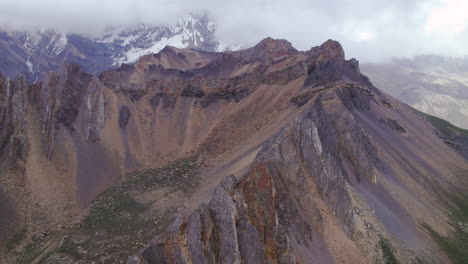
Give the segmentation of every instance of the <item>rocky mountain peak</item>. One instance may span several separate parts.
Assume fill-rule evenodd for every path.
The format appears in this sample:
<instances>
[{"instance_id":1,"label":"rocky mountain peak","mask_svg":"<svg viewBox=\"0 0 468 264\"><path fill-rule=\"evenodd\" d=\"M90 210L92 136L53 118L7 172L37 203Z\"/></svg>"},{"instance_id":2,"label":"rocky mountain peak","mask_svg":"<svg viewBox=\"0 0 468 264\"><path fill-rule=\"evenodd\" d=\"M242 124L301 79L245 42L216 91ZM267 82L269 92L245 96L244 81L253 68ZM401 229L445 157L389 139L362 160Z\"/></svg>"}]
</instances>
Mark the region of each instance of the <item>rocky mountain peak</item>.
<instances>
[{"instance_id":1,"label":"rocky mountain peak","mask_svg":"<svg viewBox=\"0 0 468 264\"><path fill-rule=\"evenodd\" d=\"M270 37L267 37L259 42L254 48L264 51L271 54L278 54L291 52L295 52L297 51L292 45L289 41L282 39L274 39Z\"/></svg>"},{"instance_id":2,"label":"rocky mountain peak","mask_svg":"<svg viewBox=\"0 0 468 264\"><path fill-rule=\"evenodd\" d=\"M280 60L285 58L289 55L294 54L298 52L294 47L292 47L291 43L286 40L279 39L275 39L268 37L259 42L258 44L253 47L246 49L237 51L232 53L235 56L243 59L249 61L259 60L263 61L276 60Z\"/></svg>"},{"instance_id":3,"label":"rocky mountain peak","mask_svg":"<svg viewBox=\"0 0 468 264\"><path fill-rule=\"evenodd\" d=\"M329 39L330 40L328 40L318 47L316 47L312 48L313 52L315 49L320 55L318 60L323 61L331 59L341 60L345 60L345 55L344 50L340 43L337 41Z\"/></svg>"},{"instance_id":4,"label":"rocky mountain peak","mask_svg":"<svg viewBox=\"0 0 468 264\"><path fill-rule=\"evenodd\" d=\"M372 89L372 85L365 76L362 75L359 68L359 62L355 59L345 60L344 50L339 42L332 40L328 40L318 47L314 47L309 51L307 53L312 63L308 69L308 75L303 87L316 86L320 86L327 83L338 81L349 81L361 83Z\"/></svg>"}]
</instances>

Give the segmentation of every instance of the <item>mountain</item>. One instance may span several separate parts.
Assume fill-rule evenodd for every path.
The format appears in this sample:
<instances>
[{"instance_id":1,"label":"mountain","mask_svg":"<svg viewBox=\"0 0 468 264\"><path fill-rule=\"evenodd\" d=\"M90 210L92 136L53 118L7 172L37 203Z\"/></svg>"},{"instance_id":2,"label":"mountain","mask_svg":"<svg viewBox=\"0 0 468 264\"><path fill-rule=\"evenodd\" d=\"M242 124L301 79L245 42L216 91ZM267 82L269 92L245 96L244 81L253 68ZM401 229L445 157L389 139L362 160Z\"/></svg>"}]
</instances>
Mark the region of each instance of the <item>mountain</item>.
<instances>
[{"instance_id":1,"label":"mountain","mask_svg":"<svg viewBox=\"0 0 468 264\"><path fill-rule=\"evenodd\" d=\"M419 110L432 115L448 120L456 125L466 129L468 128L468 58L455 58L431 55L421 55L410 59L393 59L389 64L364 64L362 67L363 72L379 87L386 92Z\"/></svg>"},{"instance_id":2,"label":"mountain","mask_svg":"<svg viewBox=\"0 0 468 264\"><path fill-rule=\"evenodd\" d=\"M297 51L288 41L266 38L252 48L237 51L215 52L167 47L157 53L143 56L134 64L128 64L93 75L74 63L65 64L58 72L49 73L43 80L30 85L23 76L12 79L0 77L0 140L0 210L7 218L2 218L0 234L6 249L1 261L8 263L248 263L466 263L467 234L468 132L442 120L422 113L380 91L361 73L357 59L345 59L344 50L338 42L330 40L307 51Z\"/></svg>"},{"instance_id":3,"label":"mountain","mask_svg":"<svg viewBox=\"0 0 468 264\"><path fill-rule=\"evenodd\" d=\"M49 30L29 32L0 32L0 72L11 78L19 74L25 74L29 81L35 81L48 71L57 71L64 62L77 62L88 72L94 74L107 69L119 67L123 63L133 63L141 56L152 53L157 53L167 45L182 48L191 48L212 51L223 51L234 47L219 42L215 38L216 23L207 16L187 15L179 20L175 26L156 26L140 25L121 30L112 30L98 37L91 37L74 34L65 34Z\"/></svg>"}]
</instances>

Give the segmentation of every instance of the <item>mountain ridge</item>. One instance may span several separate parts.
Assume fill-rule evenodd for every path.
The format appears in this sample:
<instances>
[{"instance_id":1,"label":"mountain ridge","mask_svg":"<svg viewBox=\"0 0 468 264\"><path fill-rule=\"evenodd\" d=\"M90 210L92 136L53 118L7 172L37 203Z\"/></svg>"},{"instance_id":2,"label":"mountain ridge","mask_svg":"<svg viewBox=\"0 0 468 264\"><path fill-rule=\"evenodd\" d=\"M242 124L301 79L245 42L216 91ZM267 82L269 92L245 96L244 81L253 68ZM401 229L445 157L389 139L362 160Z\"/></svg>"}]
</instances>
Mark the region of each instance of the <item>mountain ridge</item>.
<instances>
[{"instance_id":1,"label":"mountain ridge","mask_svg":"<svg viewBox=\"0 0 468 264\"><path fill-rule=\"evenodd\" d=\"M152 53L156 53L168 45L184 48L192 48L213 51L223 51L233 48L233 45L226 45L215 39L216 23L206 15L198 15L188 14L178 20L177 24L173 26L151 26L143 24L104 33L100 36L94 37L76 34L61 33L53 30L44 30L28 32L0 32L0 40L1 60L0 71L11 78L20 73L26 75L29 81L36 81L45 73L49 71L57 71L64 62L77 62L88 72L95 74L103 70L117 67L124 63L132 63L138 60L140 56Z\"/></svg>"},{"instance_id":2,"label":"mountain ridge","mask_svg":"<svg viewBox=\"0 0 468 264\"><path fill-rule=\"evenodd\" d=\"M452 239L452 223L447 212L455 212L458 206L452 203L449 193L461 197L468 170L465 153L468 141L457 141L458 147L442 138L439 134L451 135L434 127L424 115L380 91L361 73L357 59L346 60L343 48L338 42L330 40L307 51L296 51L286 41L267 38L251 49L220 53L167 47L156 54L144 56L136 63L105 71L97 76L84 72L78 64L66 64L58 73L51 73L42 81L29 86L24 76L13 81L0 77L1 125L13 128L6 134L0 134L2 168L9 168L6 176L0 178L7 194L17 203L16 214L24 216L11 229L29 228L28 239L18 242L17 249L6 256L10 262L43 261L47 263L87 263L95 261L110 263L127 260L131 263L308 263L315 259L323 263L373 263L433 261L447 263L450 256L439 247L421 225L421 220L437 234Z\"/></svg>"}]
</instances>

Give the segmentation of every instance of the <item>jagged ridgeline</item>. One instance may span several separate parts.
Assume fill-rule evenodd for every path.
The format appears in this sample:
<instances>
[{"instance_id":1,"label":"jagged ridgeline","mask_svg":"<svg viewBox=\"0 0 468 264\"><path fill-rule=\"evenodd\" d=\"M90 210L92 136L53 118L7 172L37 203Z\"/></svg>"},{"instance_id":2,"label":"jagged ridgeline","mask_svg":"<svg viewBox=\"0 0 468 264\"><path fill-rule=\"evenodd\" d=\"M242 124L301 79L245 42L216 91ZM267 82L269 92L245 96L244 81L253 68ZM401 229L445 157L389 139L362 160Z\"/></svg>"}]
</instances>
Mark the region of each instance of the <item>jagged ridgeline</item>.
<instances>
[{"instance_id":1,"label":"jagged ridgeline","mask_svg":"<svg viewBox=\"0 0 468 264\"><path fill-rule=\"evenodd\" d=\"M288 41L266 38L250 49L222 53L166 47L158 53L141 57L136 63L105 71L96 76L87 73L77 64L65 64L60 71L48 74L42 81L29 86L24 78L0 78L1 174L0 204L2 212L10 212L0 227L5 247L4 261L10 263L253 263L466 263L468 144L466 132L444 121L429 117L381 92L360 71L357 59L346 60L340 43L330 40L307 51L297 51Z\"/></svg>"},{"instance_id":2,"label":"jagged ridgeline","mask_svg":"<svg viewBox=\"0 0 468 264\"><path fill-rule=\"evenodd\" d=\"M43 74L52 71L57 71L64 62L78 62L88 73L95 73L112 68L116 68L125 63L133 63L144 55L158 52L167 45L183 48L192 48L211 51L222 51L236 47L222 43L215 38L216 22L207 15L199 14L187 14L179 19L175 25L147 25L143 24L121 29L108 30L97 36L91 36L76 34L67 34L51 30L9 31L4 32L0 28L0 72L11 78L19 74L24 74L31 82L41 79Z\"/></svg>"}]
</instances>

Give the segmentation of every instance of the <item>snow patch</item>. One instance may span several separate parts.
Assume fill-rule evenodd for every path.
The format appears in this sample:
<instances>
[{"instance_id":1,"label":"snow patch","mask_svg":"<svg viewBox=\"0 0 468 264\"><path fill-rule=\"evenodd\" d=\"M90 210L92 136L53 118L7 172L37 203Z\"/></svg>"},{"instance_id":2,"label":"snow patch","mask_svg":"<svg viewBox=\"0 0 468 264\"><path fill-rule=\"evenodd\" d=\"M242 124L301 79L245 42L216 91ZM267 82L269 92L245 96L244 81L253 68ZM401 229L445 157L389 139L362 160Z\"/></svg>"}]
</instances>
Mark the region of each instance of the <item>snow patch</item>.
<instances>
[{"instance_id":1,"label":"snow patch","mask_svg":"<svg viewBox=\"0 0 468 264\"><path fill-rule=\"evenodd\" d=\"M53 39L54 43L54 47L53 50L54 54L58 55L64 50L68 43L68 39L65 35L58 33L57 33Z\"/></svg>"},{"instance_id":2,"label":"snow patch","mask_svg":"<svg viewBox=\"0 0 468 264\"><path fill-rule=\"evenodd\" d=\"M119 65L123 63L131 63L135 62L142 56L153 53L157 53L167 46L172 46L178 48L184 48L188 47L188 44L181 35L176 35L170 38L164 37L160 40L156 42L151 46L147 48L140 48L136 47L132 48L125 52L122 56L115 59L115 65Z\"/></svg>"},{"instance_id":3,"label":"snow patch","mask_svg":"<svg viewBox=\"0 0 468 264\"><path fill-rule=\"evenodd\" d=\"M26 62L25 63L28 68L28 69L31 73L35 73L33 71L33 65L30 61L30 56L28 56L28 58Z\"/></svg>"},{"instance_id":4,"label":"snow patch","mask_svg":"<svg viewBox=\"0 0 468 264\"><path fill-rule=\"evenodd\" d=\"M321 154L322 152L322 146L320 138L318 132L318 130L314 123L312 123L312 128L308 128L310 129L308 130L312 133L311 134L313 141L314 146L318 153ZM311 129L311 132L310 130Z\"/></svg>"},{"instance_id":5,"label":"snow patch","mask_svg":"<svg viewBox=\"0 0 468 264\"><path fill-rule=\"evenodd\" d=\"M210 32L214 32L216 30L216 26L217 27L215 22L211 21L207 23L207 28Z\"/></svg>"},{"instance_id":6,"label":"snow patch","mask_svg":"<svg viewBox=\"0 0 468 264\"><path fill-rule=\"evenodd\" d=\"M26 35L26 39L23 45L27 50L29 54L33 53L36 48L37 50L38 45L40 42L41 38L42 38L40 33L38 32L34 32L30 33L25 33Z\"/></svg>"}]
</instances>

